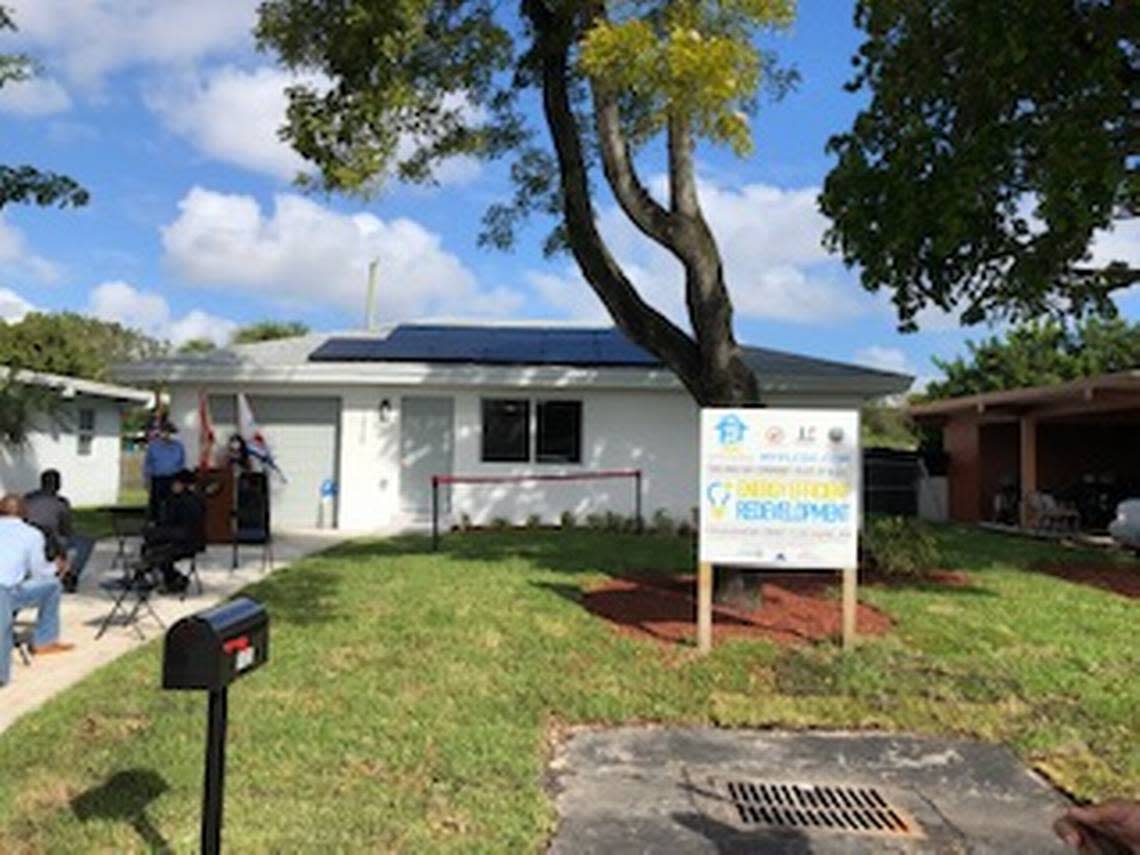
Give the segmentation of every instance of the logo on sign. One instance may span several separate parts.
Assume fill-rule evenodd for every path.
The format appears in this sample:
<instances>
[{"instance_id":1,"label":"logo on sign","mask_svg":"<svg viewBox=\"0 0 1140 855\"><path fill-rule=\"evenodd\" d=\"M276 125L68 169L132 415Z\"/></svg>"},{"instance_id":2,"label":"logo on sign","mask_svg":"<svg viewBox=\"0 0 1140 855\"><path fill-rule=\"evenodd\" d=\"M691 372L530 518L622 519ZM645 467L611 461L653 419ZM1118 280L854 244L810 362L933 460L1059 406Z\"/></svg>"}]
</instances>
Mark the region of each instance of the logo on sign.
<instances>
[{"instance_id":1,"label":"logo on sign","mask_svg":"<svg viewBox=\"0 0 1140 855\"><path fill-rule=\"evenodd\" d=\"M710 507L712 518L717 521L723 521L727 513L732 497L732 491L728 486L720 482L713 482L708 486L706 494Z\"/></svg>"},{"instance_id":2,"label":"logo on sign","mask_svg":"<svg viewBox=\"0 0 1140 855\"><path fill-rule=\"evenodd\" d=\"M838 427L833 427L829 432L828 436L830 441L834 444L838 444L842 442L844 438L844 432L842 428Z\"/></svg>"},{"instance_id":3,"label":"logo on sign","mask_svg":"<svg viewBox=\"0 0 1140 855\"><path fill-rule=\"evenodd\" d=\"M721 446L739 445L743 441L748 428L746 424L737 415L729 415L720 419L715 427L718 437L718 441Z\"/></svg>"},{"instance_id":4,"label":"logo on sign","mask_svg":"<svg viewBox=\"0 0 1140 855\"><path fill-rule=\"evenodd\" d=\"M817 431L816 426L800 426L797 437L797 443L807 445L816 443Z\"/></svg>"},{"instance_id":5,"label":"logo on sign","mask_svg":"<svg viewBox=\"0 0 1140 855\"><path fill-rule=\"evenodd\" d=\"M765 432L765 438L768 444L773 445L780 445L784 442L785 436L784 430L778 426L770 426Z\"/></svg>"}]
</instances>

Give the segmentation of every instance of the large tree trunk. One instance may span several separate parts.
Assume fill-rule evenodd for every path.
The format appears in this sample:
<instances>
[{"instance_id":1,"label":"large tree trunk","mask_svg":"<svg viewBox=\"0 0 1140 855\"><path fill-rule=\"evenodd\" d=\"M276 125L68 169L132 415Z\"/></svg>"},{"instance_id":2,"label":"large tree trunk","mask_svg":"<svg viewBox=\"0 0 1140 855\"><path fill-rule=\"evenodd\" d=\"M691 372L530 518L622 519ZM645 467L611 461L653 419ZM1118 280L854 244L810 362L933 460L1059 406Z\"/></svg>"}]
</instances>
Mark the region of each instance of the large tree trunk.
<instances>
[{"instance_id":1,"label":"large tree trunk","mask_svg":"<svg viewBox=\"0 0 1140 855\"><path fill-rule=\"evenodd\" d=\"M655 201L638 178L620 123L620 118L614 94L593 88L600 150L606 178L624 212L643 233L672 253L684 267L687 306L693 335L684 331L643 299L609 251L596 225L581 132L570 96L570 48L579 31L572 16L562 16L542 0L524 0L524 9L533 26L540 65L544 112L559 164L564 219L570 248L584 276L618 326L635 342L657 356L674 372L700 406L759 404L758 383L743 361L732 330L732 311L718 248L700 210L693 167L691 135L683 124L670 131L670 176L673 198L668 210ZM602 3L592 3L588 15L602 15Z\"/></svg>"}]
</instances>

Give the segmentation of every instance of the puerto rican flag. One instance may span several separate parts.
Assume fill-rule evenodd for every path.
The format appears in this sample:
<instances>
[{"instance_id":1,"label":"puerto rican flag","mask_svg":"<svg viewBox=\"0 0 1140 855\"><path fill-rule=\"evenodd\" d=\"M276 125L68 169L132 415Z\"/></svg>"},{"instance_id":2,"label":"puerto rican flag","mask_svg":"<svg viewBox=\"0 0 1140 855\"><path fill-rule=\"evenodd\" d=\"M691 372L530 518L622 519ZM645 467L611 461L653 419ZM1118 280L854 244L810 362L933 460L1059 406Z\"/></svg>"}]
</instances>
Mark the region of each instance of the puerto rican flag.
<instances>
[{"instance_id":1,"label":"puerto rican flag","mask_svg":"<svg viewBox=\"0 0 1140 855\"><path fill-rule=\"evenodd\" d=\"M250 405L246 397L242 392L237 395L239 432L246 444L249 454L260 462L262 466L276 473L283 481L287 482L287 478L274 459L268 444L256 422Z\"/></svg>"}]
</instances>

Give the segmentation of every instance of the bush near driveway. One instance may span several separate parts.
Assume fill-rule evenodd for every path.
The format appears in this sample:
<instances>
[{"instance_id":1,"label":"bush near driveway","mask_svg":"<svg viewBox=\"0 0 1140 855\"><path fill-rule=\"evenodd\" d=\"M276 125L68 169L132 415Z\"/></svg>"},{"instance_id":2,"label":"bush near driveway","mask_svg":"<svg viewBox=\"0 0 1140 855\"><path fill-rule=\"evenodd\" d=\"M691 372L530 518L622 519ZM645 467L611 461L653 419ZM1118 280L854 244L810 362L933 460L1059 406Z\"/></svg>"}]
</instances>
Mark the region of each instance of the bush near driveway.
<instances>
[{"instance_id":1,"label":"bush near driveway","mask_svg":"<svg viewBox=\"0 0 1140 855\"><path fill-rule=\"evenodd\" d=\"M970 571L971 584L950 588L919 580L901 586L865 588L862 597L895 617L897 632L845 656L829 644L785 650L757 642L726 643L702 660L687 648L663 655L659 645L625 638L578 606L582 591L618 573L691 571L686 541L575 530L445 535L441 554L416 538L352 543L280 571L251 589L273 615L272 662L232 690L225 838L231 851L337 850L523 851L541 848L553 828L554 812L542 785L551 739L565 725L649 721L730 726L873 727L1000 740L1081 796L1140 795L1140 651L1135 642L1137 602L1022 569L1059 549L964 529L936 531L942 566ZM205 697L159 691L160 644L153 644L110 665L0 736L0 851L148 851L159 842L184 852L197 847ZM1082 564L1096 558L1073 551Z\"/></svg>"}]
</instances>

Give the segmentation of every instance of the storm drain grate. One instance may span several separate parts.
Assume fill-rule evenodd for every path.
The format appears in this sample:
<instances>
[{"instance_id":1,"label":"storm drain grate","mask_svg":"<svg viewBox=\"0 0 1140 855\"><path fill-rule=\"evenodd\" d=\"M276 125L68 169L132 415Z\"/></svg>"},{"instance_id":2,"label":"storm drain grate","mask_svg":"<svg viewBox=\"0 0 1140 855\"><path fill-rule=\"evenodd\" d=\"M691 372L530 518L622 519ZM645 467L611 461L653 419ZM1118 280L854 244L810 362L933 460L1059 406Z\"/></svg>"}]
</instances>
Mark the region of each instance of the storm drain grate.
<instances>
[{"instance_id":1,"label":"storm drain grate","mask_svg":"<svg viewBox=\"0 0 1140 855\"><path fill-rule=\"evenodd\" d=\"M916 823L903 811L893 805L875 788L831 785L811 785L731 780L724 784L743 825L808 830L826 830L849 833L895 836L915 836L921 832Z\"/></svg>"}]
</instances>

